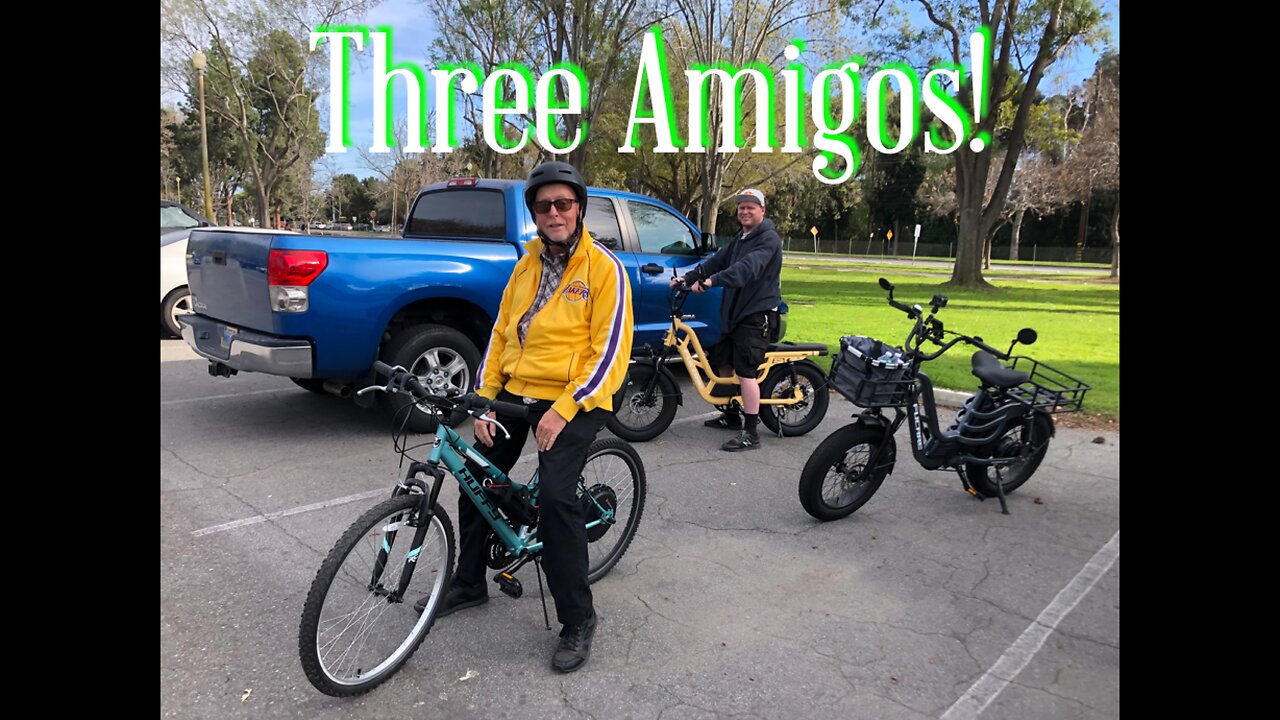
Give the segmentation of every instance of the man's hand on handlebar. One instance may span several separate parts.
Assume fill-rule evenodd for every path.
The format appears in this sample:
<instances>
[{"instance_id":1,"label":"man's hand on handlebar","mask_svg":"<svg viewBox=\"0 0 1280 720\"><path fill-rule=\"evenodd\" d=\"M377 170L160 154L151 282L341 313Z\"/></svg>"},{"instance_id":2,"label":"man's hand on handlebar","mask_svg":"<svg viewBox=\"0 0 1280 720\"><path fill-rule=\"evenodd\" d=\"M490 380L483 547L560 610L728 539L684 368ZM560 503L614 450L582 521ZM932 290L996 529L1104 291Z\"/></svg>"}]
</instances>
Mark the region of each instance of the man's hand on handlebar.
<instances>
[{"instance_id":1,"label":"man's hand on handlebar","mask_svg":"<svg viewBox=\"0 0 1280 720\"><path fill-rule=\"evenodd\" d=\"M668 286L674 288L678 286L682 288L686 288L690 291L696 294L703 292L709 289L713 283L710 278L703 279L693 283L692 285L687 285L684 278L679 276L671 278Z\"/></svg>"}]
</instances>

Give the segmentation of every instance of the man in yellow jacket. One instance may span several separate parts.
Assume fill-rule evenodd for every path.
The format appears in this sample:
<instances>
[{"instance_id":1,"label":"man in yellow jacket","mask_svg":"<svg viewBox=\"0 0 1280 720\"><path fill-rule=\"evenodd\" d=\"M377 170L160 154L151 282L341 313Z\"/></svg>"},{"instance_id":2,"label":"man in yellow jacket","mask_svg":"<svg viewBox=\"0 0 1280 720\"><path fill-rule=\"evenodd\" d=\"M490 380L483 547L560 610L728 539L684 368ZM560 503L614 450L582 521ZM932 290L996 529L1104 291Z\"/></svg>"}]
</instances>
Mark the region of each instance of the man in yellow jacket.
<instances>
[{"instance_id":1,"label":"man in yellow jacket","mask_svg":"<svg viewBox=\"0 0 1280 720\"><path fill-rule=\"evenodd\" d=\"M588 660L597 618L587 580L588 559L584 512L575 490L588 448L613 411L612 398L624 380L631 352L633 329L631 290L623 264L608 249L594 242L582 223L588 198L586 186L577 170L565 162L546 162L530 171L524 195L540 236L526 244L527 253L517 263L504 292L487 351L479 368L477 395L528 406L528 419L501 415L495 416L511 435L507 439L489 422L476 422L475 436L487 458L506 474L515 465L532 427L537 447L540 489L539 534L544 544L543 564L562 630L551 664L558 672L574 672ZM470 500L459 498L460 545L457 570L436 617L487 602L485 540L489 527Z\"/></svg>"}]
</instances>

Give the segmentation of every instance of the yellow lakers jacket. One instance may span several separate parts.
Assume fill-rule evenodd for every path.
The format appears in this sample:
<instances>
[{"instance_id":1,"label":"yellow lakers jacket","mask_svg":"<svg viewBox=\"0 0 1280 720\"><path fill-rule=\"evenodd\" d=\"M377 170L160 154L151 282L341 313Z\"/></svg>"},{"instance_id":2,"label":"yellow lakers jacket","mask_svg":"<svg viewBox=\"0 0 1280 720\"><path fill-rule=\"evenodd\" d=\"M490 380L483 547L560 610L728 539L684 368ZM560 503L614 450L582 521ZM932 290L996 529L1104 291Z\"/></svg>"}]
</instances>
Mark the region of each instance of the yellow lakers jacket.
<instances>
[{"instance_id":1,"label":"yellow lakers jacket","mask_svg":"<svg viewBox=\"0 0 1280 720\"><path fill-rule=\"evenodd\" d=\"M536 238L525 244L526 254L518 261L504 292L493 331L479 371L478 394L493 400L503 388L516 395L554 401L553 408L567 420L572 420L580 408L589 411L599 407L612 411L612 395L621 385L628 369L633 337L633 320L630 284L623 263L606 248L595 243L586 229L568 262L559 287L531 322L523 348L519 342L518 323L535 299L542 274L542 241Z\"/></svg>"}]
</instances>

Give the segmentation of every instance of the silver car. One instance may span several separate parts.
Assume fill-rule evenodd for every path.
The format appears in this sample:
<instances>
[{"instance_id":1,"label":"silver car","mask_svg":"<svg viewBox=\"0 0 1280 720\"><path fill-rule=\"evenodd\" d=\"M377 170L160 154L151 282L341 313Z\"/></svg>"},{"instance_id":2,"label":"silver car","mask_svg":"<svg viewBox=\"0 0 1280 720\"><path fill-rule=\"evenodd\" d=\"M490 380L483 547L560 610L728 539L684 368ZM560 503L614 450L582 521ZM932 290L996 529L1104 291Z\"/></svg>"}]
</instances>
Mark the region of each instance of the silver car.
<instances>
[{"instance_id":1,"label":"silver car","mask_svg":"<svg viewBox=\"0 0 1280 720\"><path fill-rule=\"evenodd\" d=\"M161 199L161 228L160 243L161 247L160 276L160 321L162 330L174 336L181 334L177 320L179 315L191 312L185 260L187 242L192 228L213 226L214 222L183 204Z\"/></svg>"}]
</instances>

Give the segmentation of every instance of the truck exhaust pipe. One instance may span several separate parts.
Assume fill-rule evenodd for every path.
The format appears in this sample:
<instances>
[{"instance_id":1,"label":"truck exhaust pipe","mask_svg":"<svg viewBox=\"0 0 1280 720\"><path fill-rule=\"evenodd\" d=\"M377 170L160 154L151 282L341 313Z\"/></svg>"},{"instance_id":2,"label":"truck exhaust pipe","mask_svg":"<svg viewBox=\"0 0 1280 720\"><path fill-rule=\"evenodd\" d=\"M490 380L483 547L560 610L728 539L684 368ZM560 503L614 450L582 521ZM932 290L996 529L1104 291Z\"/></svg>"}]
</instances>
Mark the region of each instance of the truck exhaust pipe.
<instances>
[{"instance_id":1,"label":"truck exhaust pipe","mask_svg":"<svg viewBox=\"0 0 1280 720\"><path fill-rule=\"evenodd\" d=\"M353 392L352 387L348 384L342 384L331 380L327 380L321 385L325 391L344 399L351 399Z\"/></svg>"}]
</instances>

